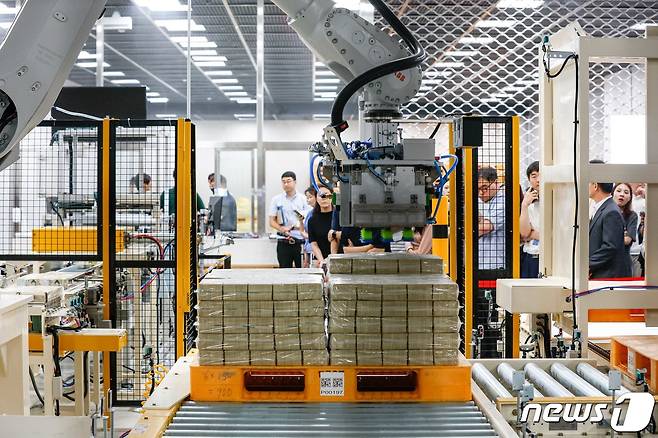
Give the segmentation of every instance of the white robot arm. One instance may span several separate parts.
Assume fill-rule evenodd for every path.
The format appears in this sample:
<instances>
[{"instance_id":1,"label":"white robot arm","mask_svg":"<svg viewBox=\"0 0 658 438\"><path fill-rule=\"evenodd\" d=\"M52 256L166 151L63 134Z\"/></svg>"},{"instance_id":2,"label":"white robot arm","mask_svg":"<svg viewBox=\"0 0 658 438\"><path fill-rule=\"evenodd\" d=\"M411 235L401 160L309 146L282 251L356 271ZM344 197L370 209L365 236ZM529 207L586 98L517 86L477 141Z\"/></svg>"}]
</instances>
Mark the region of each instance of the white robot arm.
<instances>
[{"instance_id":1,"label":"white robot arm","mask_svg":"<svg viewBox=\"0 0 658 438\"><path fill-rule=\"evenodd\" d=\"M94 24L103 12L106 0L27 0L19 12L0 49L0 142L0 171L18 159L18 143L45 117L55 101L72 67Z\"/></svg>"},{"instance_id":2,"label":"white robot arm","mask_svg":"<svg viewBox=\"0 0 658 438\"><path fill-rule=\"evenodd\" d=\"M409 56L409 50L400 41L349 10L341 8L336 9L333 0L273 0L273 2L289 16L289 24L317 57L342 80L348 83L374 67ZM420 66L393 73L373 81L364 90L364 101L369 109L392 110L399 113L399 106L409 102L418 91L421 85L422 73Z\"/></svg>"},{"instance_id":3,"label":"white robot arm","mask_svg":"<svg viewBox=\"0 0 658 438\"><path fill-rule=\"evenodd\" d=\"M429 195L435 194L432 183L437 177L433 140L402 140L397 119L401 118L400 108L414 97L420 89L422 77L421 64L425 58L425 52L414 37L382 0L368 0L399 37L392 36L347 9L337 8L332 0L271 0L289 16L289 24L316 56L348 84L337 96L332 109L331 122L324 130L323 142L313 146L312 151L317 152L322 161L322 172L318 172L317 179L323 181L322 174L331 180L324 183L340 184L340 225L367 228L406 228L427 225L429 216ZM359 92L360 134L363 141L344 144L339 135L349 126L343 119L343 110L348 99Z\"/></svg>"}]
</instances>

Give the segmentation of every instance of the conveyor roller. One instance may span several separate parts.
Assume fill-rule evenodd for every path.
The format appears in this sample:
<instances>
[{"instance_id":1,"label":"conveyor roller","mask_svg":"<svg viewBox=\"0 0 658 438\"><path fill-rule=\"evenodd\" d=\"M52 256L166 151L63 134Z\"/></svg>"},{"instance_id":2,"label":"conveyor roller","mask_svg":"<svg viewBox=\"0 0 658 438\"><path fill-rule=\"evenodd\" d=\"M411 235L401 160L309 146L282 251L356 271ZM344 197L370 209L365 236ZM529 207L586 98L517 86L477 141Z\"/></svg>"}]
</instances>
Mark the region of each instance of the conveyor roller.
<instances>
[{"instance_id":1,"label":"conveyor roller","mask_svg":"<svg viewBox=\"0 0 658 438\"><path fill-rule=\"evenodd\" d=\"M472 402L460 404L413 403L383 404L272 404L203 403L186 402L179 409L164 435L166 437L268 437L272 436L355 437L407 436L426 437L496 437L495 433L487 419Z\"/></svg>"},{"instance_id":2,"label":"conveyor roller","mask_svg":"<svg viewBox=\"0 0 658 438\"><path fill-rule=\"evenodd\" d=\"M604 394L574 372L561 363L553 363L550 368L551 373L554 378L558 380L561 384L575 395L583 397L604 397Z\"/></svg>"},{"instance_id":3,"label":"conveyor roller","mask_svg":"<svg viewBox=\"0 0 658 438\"><path fill-rule=\"evenodd\" d=\"M547 397L573 397L574 395L540 367L533 363L529 363L525 365L524 369L526 373L526 377Z\"/></svg>"},{"instance_id":4,"label":"conveyor roller","mask_svg":"<svg viewBox=\"0 0 658 438\"><path fill-rule=\"evenodd\" d=\"M578 375L584 379L603 393L608 396L612 396L612 391L609 390L609 377L588 363L579 363L576 369ZM622 386L616 393L616 396L629 392L627 389Z\"/></svg>"},{"instance_id":5,"label":"conveyor roller","mask_svg":"<svg viewBox=\"0 0 658 438\"><path fill-rule=\"evenodd\" d=\"M513 374L515 370L512 366L507 363L500 363L497 368L497 372L499 376L502 380L504 382L511 388L513 387ZM534 397L536 398L543 397L543 394L536 388L534 388ZM530 384L529 380L524 380L526 385Z\"/></svg>"},{"instance_id":6,"label":"conveyor roller","mask_svg":"<svg viewBox=\"0 0 658 438\"><path fill-rule=\"evenodd\" d=\"M513 398L510 393L496 378L485 366L479 363L473 363L471 369L472 378L489 398L494 401L499 398Z\"/></svg>"}]
</instances>

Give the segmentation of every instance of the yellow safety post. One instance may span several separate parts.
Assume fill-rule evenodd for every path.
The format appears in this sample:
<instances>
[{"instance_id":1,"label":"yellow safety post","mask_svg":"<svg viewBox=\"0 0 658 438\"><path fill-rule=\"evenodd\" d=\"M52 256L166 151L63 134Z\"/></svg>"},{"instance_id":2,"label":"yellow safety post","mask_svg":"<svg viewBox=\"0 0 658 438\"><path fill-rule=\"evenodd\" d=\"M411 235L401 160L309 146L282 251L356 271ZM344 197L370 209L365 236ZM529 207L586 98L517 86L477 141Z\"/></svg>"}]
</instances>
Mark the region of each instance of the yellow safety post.
<instances>
[{"instance_id":1,"label":"yellow safety post","mask_svg":"<svg viewBox=\"0 0 658 438\"><path fill-rule=\"evenodd\" d=\"M473 151L469 148L463 149L464 167L464 218L465 222L464 245L465 270L464 287L464 334L465 354L466 358L471 358L472 352L469 346L472 328L473 318L473 295L475 286L473 280L474 271L473 260L473 239L474 234L473 229L477 230L477 224L473 224L473 213L474 209L473 200L474 191L472 175L474 175L473 156Z\"/></svg>"},{"instance_id":2,"label":"yellow safety post","mask_svg":"<svg viewBox=\"0 0 658 438\"><path fill-rule=\"evenodd\" d=\"M177 121L176 182L176 289L176 358L185 356L185 314L190 311L191 248L192 225L191 188L191 122L181 118Z\"/></svg>"},{"instance_id":3,"label":"yellow safety post","mask_svg":"<svg viewBox=\"0 0 658 438\"><path fill-rule=\"evenodd\" d=\"M102 180L103 184L101 188L102 196L102 237L103 287L102 291L104 307L103 308L103 320L110 321L110 286L111 282L110 243L111 234L110 229L110 171L110 150L111 146L110 141L110 118L104 118L102 125ZM107 404L107 395L110 389L110 380L111 376L109 355L103 351L103 386L106 402Z\"/></svg>"},{"instance_id":4,"label":"yellow safety post","mask_svg":"<svg viewBox=\"0 0 658 438\"><path fill-rule=\"evenodd\" d=\"M520 229L519 225L520 203L520 194L518 189L520 186L520 160L519 156L520 142L520 119L517 115L512 118L512 161L513 165L512 169L513 181L513 216L512 220L513 228L512 233L513 237L512 244L513 251L512 260L512 272L513 278L520 278ZM519 314L512 314L512 326L513 334L512 338L513 346L513 357L517 359L520 355L520 318Z\"/></svg>"}]
</instances>

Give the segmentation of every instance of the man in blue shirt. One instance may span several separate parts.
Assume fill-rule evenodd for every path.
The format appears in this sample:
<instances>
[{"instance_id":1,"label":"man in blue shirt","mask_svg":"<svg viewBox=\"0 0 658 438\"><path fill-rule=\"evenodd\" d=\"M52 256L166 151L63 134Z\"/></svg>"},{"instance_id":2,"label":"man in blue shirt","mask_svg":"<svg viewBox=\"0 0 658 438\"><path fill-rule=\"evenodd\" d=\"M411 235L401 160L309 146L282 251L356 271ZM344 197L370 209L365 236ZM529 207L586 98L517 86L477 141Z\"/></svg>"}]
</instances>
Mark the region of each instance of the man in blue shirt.
<instances>
[{"instance_id":1,"label":"man in blue shirt","mask_svg":"<svg viewBox=\"0 0 658 438\"><path fill-rule=\"evenodd\" d=\"M484 167L479 170L478 177L479 212L478 221L478 257L480 270L492 270L505 268L505 186L499 183L497 172L493 167Z\"/></svg>"},{"instance_id":2,"label":"man in blue shirt","mask_svg":"<svg viewBox=\"0 0 658 438\"><path fill-rule=\"evenodd\" d=\"M277 257L280 268L302 268L301 250L304 239L302 234L304 227L303 220L309 210L305 196L296 190L296 173L287 170L281 177L283 192L272 199L269 211L270 226L278 232L281 237L277 243Z\"/></svg>"}]
</instances>

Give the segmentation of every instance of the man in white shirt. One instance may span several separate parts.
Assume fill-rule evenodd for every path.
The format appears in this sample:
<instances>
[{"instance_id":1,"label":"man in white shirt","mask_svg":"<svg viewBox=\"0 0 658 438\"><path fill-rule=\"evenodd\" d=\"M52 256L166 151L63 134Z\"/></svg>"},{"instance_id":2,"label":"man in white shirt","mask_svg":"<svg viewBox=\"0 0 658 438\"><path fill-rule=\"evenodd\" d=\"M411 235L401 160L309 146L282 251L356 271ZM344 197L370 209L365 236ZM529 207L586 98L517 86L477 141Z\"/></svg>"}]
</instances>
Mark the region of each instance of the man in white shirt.
<instances>
[{"instance_id":1,"label":"man in white shirt","mask_svg":"<svg viewBox=\"0 0 658 438\"><path fill-rule=\"evenodd\" d=\"M539 274L539 255L540 249L539 245L540 221L539 192L540 181L539 162L535 161L528 166L526 173L530 186L524 195L521 205L521 211L519 224L521 237L523 244L521 255L521 278L537 278Z\"/></svg>"},{"instance_id":2,"label":"man in white shirt","mask_svg":"<svg viewBox=\"0 0 658 438\"><path fill-rule=\"evenodd\" d=\"M277 257L280 268L302 268L302 263L301 250L304 239L302 233L304 230L303 220L309 210L305 196L296 190L296 177L295 173L291 171L287 171L281 176L282 186L284 192L274 197L271 202L269 211L270 225L273 229L277 230L280 237L277 244Z\"/></svg>"},{"instance_id":3,"label":"man in white shirt","mask_svg":"<svg viewBox=\"0 0 658 438\"><path fill-rule=\"evenodd\" d=\"M505 248L505 192L504 185L500 184L496 170L491 167L484 167L479 170L478 175L479 212L478 221L478 257L480 270L495 270L505 268L506 253Z\"/></svg>"}]
</instances>

